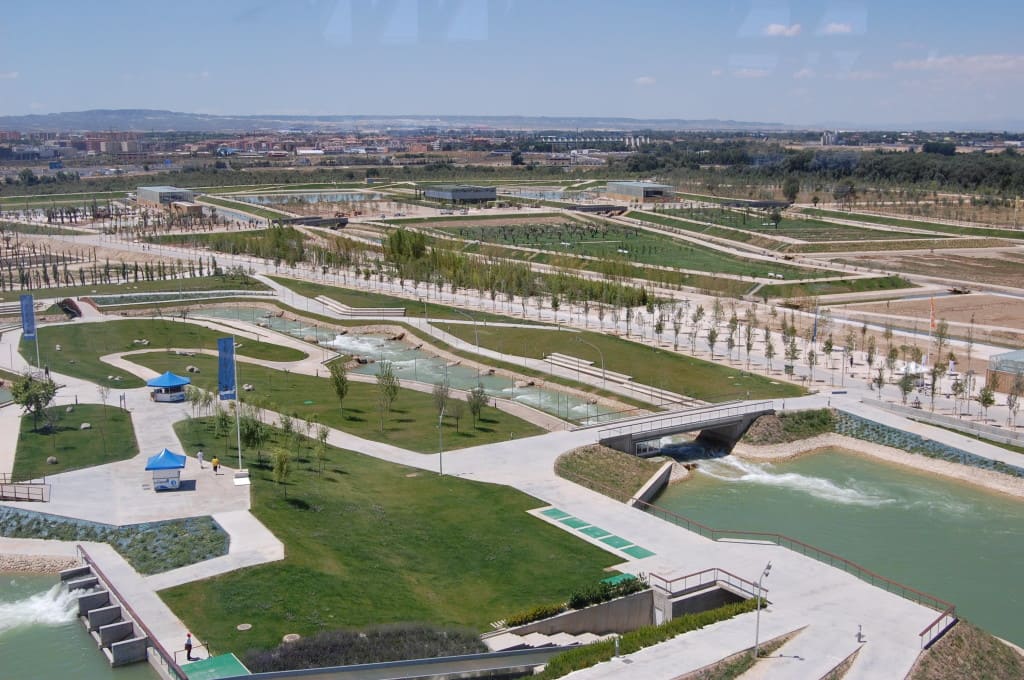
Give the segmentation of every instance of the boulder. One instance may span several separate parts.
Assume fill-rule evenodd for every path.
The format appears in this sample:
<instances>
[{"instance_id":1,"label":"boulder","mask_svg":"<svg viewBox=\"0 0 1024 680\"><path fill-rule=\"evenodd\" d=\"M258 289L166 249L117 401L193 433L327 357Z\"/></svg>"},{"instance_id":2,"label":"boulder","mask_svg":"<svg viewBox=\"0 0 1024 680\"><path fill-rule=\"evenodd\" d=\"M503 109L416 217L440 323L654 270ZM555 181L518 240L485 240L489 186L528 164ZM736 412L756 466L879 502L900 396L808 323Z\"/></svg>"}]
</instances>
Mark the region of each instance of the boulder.
<instances>
[{"instance_id":1,"label":"boulder","mask_svg":"<svg viewBox=\"0 0 1024 680\"><path fill-rule=\"evenodd\" d=\"M200 369L197 367L193 365L189 365L186 367L186 371L190 373L200 373Z\"/></svg>"},{"instance_id":2,"label":"boulder","mask_svg":"<svg viewBox=\"0 0 1024 680\"><path fill-rule=\"evenodd\" d=\"M56 344L55 346L55 350L58 351L62 351L62 347L60 344Z\"/></svg>"},{"instance_id":3,"label":"boulder","mask_svg":"<svg viewBox=\"0 0 1024 680\"><path fill-rule=\"evenodd\" d=\"M48 456L46 460L47 464L54 465L58 463L59 462L56 456Z\"/></svg>"},{"instance_id":4,"label":"boulder","mask_svg":"<svg viewBox=\"0 0 1024 680\"><path fill-rule=\"evenodd\" d=\"M80 430L87 430L91 429L91 424L87 422L83 422L80 426Z\"/></svg>"},{"instance_id":5,"label":"boulder","mask_svg":"<svg viewBox=\"0 0 1024 680\"><path fill-rule=\"evenodd\" d=\"M70 405L66 407L66 412L69 413L73 412L74 408L74 407Z\"/></svg>"},{"instance_id":6,"label":"boulder","mask_svg":"<svg viewBox=\"0 0 1024 680\"><path fill-rule=\"evenodd\" d=\"M315 336L311 335L306 335L303 337L303 341L305 342L314 344L317 343L317 339Z\"/></svg>"},{"instance_id":7,"label":"boulder","mask_svg":"<svg viewBox=\"0 0 1024 680\"><path fill-rule=\"evenodd\" d=\"M242 389L244 390L242 391L250 392L254 390L254 388L252 384L243 384Z\"/></svg>"}]
</instances>

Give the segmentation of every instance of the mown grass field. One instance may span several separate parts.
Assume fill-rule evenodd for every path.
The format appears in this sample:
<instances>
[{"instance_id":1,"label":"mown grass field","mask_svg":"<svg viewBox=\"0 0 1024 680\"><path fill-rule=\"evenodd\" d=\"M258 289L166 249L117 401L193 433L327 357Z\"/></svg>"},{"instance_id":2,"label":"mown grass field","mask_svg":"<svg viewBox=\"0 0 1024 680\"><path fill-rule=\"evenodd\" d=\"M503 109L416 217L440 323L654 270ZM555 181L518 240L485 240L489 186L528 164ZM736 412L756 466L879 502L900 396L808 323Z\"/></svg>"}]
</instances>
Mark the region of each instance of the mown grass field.
<instances>
[{"instance_id":1,"label":"mown grass field","mask_svg":"<svg viewBox=\"0 0 1024 680\"><path fill-rule=\"evenodd\" d=\"M131 458L139 453L130 416L127 411L109 404L105 407L101 404L78 404L69 414L64 406L50 407L47 411L56 421L54 432L44 430L44 418L39 418L39 431L35 430L34 418L27 415L22 418L13 471L13 480L26 480ZM54 455L58 460L57 464L47 464L46 458ZM90 422L91 429L81 430L79 425Z\"/></svg>"},{"instance_id":2,"label":"mown grass field","mask_svg":"<svg viewBox=\"0 0 1024 680\"><path fill-rule=\"evenodd\" d=\"M766 296L770 298L786 298L830 295L844 293L853 293L892 290L917 287L903 277L895 276L849 279L832 281L795 283L791 284L773 284L764 286L757 291L758 296Z\"/></svg>"},{"instance_id":3,"label":"mown grass field","mask_svg":"<svg viewBox=\"0 0 1024 680\"><path fill-rule=\"evenodd\" d=\"M124 319L92 323L78 322L56 326L41 326L38 330L40 358L42 364L54 372L79 378L118 389L141 387L145 384L141 379L100 361L101 356L122 351L175 348L216 350L216 340L228 334L193 324L173 321L142 319ZM298 361L306 356L303 352L271 343L240 339L237 354L270 361ZM30 363L35 364L35 343L22 339L19 351ZM184 361L178 370L184 371L184 367L200 357L178 357ZM137 339L149 340L147 345L133 343ZM108 379L120 376L119 380Z\"/></svg>"},{"instance_id":4,"label":"mown grass field","mask_svg":"<svg viewBox=\"0 0 1024 680\"><path fill-rule=\"evenodd\" d=\"M160 595L198 638L220 652L274 647L287 632L308 636L324 630L399 622L422 622L467 626L483 632L492 621L538 604L564 600L573 589L598 581L618 558L524 513L542 502L511 489L400 466L330 447L325 472L317 474L315 459L293 458L286 486L274 483L271 471L246 455L252 478L253 512L285 545L285 560L162 591ZM208 419L175 426L187 450L213 442L212 426ZM250 631L235 630L239 623L251 623Z\"/></svg>"},{"instance_id":5,"label":"mown grass field","mask_svg":"<svg viewBox=\"0 0 1024 680\"><path fill-rule=\"evenodd\" d=\"M555 461L555 471L559 476L623 502L627 501L648 482L664 463L664 460L655 460L636 456L598 445L592 445L563 454Z\"/></svg>"},{"instance_id":6,"label":"mown grass field","mask_svg":"<svg viewBox=\"0 0 1024 680\"><path fill-rule=\"evenodd\" d=\"M437 411L431 394L401 388L381 431L379 392L376 383L351 382L342 410L327 377L326 368L318 377L270 369L256 364L239 361L238 366L238 384L253 384L255 391L242 393L243 401L260 403L273 410L307 420L314 418L328 426L371 440L383 442L422 453L437 453ZM460 422L447 415L444 425L444 448L449 450L542 434L545 430L490 406L484 408L480 419L475 425L467 406ZM200 373L191 375L193 384L208 391L216 391L217 366L215 357L198 356L186 357L157 352L132 356L132 361L162 373L169 370L182 375L185 364L191 364L200 368ZM237 447L232 445L225 455L237 456Z\"/></svg>"},{"instance_id":7,"label":"mown grass field","mask_svg":"<svg viewBox=\"0 0 1024 680\"><path fill-rule=\"evenodd\" d=\"M957 235L1001 238L1024 239L1024 230L1016 230L955 225L894 217L883 216L854 212L837 211L808 208L803 208L802 213L820 217L832 218L863 222L888 226L904 227Z\"/></svg>"},{"instance_id":8,"label":"mown grass field","mask_svg":"<svg viewBox=\"0 0 1024 680\"><path fill-rule=\"evenodd\" d=\"M661 349L594 332L577 333L543 329L478 327L480 344L488 349L540 358L551 353L559 353L591 361L600 368L602 352L606 369L632 376L636 382L711 402L748 398L755 399L803 395L803 390L795 385L777 382L763 376ZM434 324L469 343L476 342L473 326ZM577 336L601 349L601 353L576 340Z\"/></svg>"}]
</instances>

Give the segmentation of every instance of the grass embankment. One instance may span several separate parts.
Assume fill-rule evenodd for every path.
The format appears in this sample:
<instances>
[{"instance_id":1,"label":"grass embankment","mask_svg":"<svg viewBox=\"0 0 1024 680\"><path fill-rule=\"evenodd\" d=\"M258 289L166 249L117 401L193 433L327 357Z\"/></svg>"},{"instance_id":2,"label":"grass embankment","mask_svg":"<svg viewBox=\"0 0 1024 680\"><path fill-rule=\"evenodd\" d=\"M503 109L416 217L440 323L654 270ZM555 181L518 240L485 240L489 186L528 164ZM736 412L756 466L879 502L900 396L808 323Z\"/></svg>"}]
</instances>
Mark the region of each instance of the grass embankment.
<instances>
[{"instance_id":1,"label":"grass embankment","mask_svg":"<svg viewBox=\"0 0 1024 680\"><path fill-rule=\"evenodd\" d=\"M188 323L143 319L120 320L41 327L38 332L41 363L54 372L75 377L115 388L129 389L144 386L145 382L137 377L100 361L98 357L122 351L175 348L216 350L216 341L227 333ZM240 355L270 361L297 361L307 356L299 350L266 342L242 339L236 351ZM22 339L19 352L33 364L35 357L35 344ZM184 371L184 367L199 357L184 358L177 370ZM147 345L133 343L137 339L149 340Z\"/></svg>"},{"instance_id":2,"label":"grass embankment","mask_svg":"<svg viewBox=\"0 0 1024 680\"><path fill-rule=\"evenodd\" d=\"M411 318L452 319L465 321L490 322L523 323L541 326L539 322L519 319L478 310L467 311L463 314L455 311L453 307L377 293L314 283L276 276L269 278L301 295L312 298L322 295L353 308L373 308L384 307L405 309L405 316ZM409 283L410 293L418 292L426 298L430 284L421 284L419 291L414 291ZM369 320L360 323L377 323Z\"/></svg>"},{"instance_id":3,"label":"grass embankment","mask_svg":"<svg viewBox=\"0 0 1024 680\"><path fill-rule=\"evenodd\" d=\"M203 276L154 281L144 281L109 284L91 284L79 286L44 288L22 291L8 291L0 294L0 301L16 301L22 293L31 293L38 298L86 297L93 295L121 294L126 295L156 292L184 292L226 290L269 290L266 286L254 278L248 277L244 280L222 276Z\"/></svg>"},{"instance_id":4,"label":"grass embankment","mask_svg":"<svg viewBox=\"0 0 1024 680\"><path fill-rule=\"evenodd\" d=\"M432 394L402 388L384 422L384 432L380 428L379 390L376 384L351 381L342 412L325 370L322 378L271 369L253 363L238 361L238 384L253 384L254 392L242 392L242 401L261 404L272 410L308 420L314 417L324 425L368 439L423 453L437 453L437 411ZM545 430L490 406L484 408L479 421L475 424L466 404L461 421L445 416L443 442L445 451L542 434ZM184 357L166 353L148 353L129 357L132 361L162 373L169 370L182 374L185 365L196 365L201 373L191 375L193 385L209 391L216 391L217 362L214 356ZM225 455L235 456L238 450L233 445L230 452L224 451Z\"/></svg>"},{"instance_id":5,"label":"grass embankment","mask_svg":"<svg viewBox=\"0 0 1024 680\"><path fill-rule=\"evenodd\" d=\"M773 445L808 439L819 435L834 432L835 416L831 409L816 409L761 416L753 424L741 440L743 443L755 445Z\"/></svg>"},{"instance_id":6,"label":"grass embankment","mask_svg":"<svg viewBox=\"0 0 1024 680\"><path fill-rule=\"evenodd\" d=\"M1007 229L963 226L884 216L854 212L847 212L808 208L804 208L800 211L805 214L890 226L910 228L969 236L977 236L1001 238L1024 239L1024 231Z\"/></svg>"},{"instance_id":7,"label":"grass embankment","mask_svg":"<svg viewBox=\"0 0 1024 680\"><path fill-rule=\"evenodd\" d=\"M621 502L629 500L658 470L664 461L641 458L599 445L590 445L561 455L555 462L555 472L561 477L580 485L611 497Z\"/></svg>"},{"instance_id":8,"label":"grass embankment","mask_svg":"<svg viewBox=\"0 0 1024 680\"><path fill-rule=\"evenodd\" d=\"M287 632L308 636L324 630L413 621L469 626L478 631L509 613L558 599L577 587L598 581L619 559L525 513L542 503L508 487L480 483L410 468L330 447L324 473L318 476L315 461L293 458L286 490L273 482L272 470L256 465L255 455L245 454L252 475L253 513L286 545L284 561L239 571L161 592L162 597L196 634L217 650L239 652L276 646ZM212 419L175 424L177 433L191 453L199 437L207 443L205 450L220 450L225 444L214 440ZM269 449L282 444L280 431L275 431ZM242 621L253 625L250 631L235 630Z\"/></svg>"},{"instance_id":9,"label":"grass embankment","mask_svg":"<svg viewBox=\"0 0 1024 680\"><path fill-rule=\"evenodd\" d=\"M475 332L471 325L443 326L445 331L469 343L475 343L477 333L481 346L501 352L518 353L520 349L532 357L543 357L552 353L560 353L593 362L593 366L600 370L603 356L605 369L629 375L638 383L664 389L705 401L714 402L746 398L757 399L802 395L805 391L794 385L772 381L766 377L677 353L594 332L560 332L554 329L478 327ZM599 348L600 352L582 342L577 342L577 337Z\"/></svg>"},{"instance_id":10,"label":"grass embankment","mask_svg":"<svg viewBox=\"0 0 1024 680\"><path fill-rule=\"evenodd\" d=\"M761 287L757 292L757 297L778 298L795 298L812 297L837 294L892 290L917 287L902 276L890 275L890 276L870 278L859 278L818 282L812 282L785 284L772 284Z\"/></svg>"},{"instance_id":11,"label":"grass embankment","mask_svg":"<svg viewBox=\"0 0 1024 680\"><path fill-rule=\"evenodd\" d=\"M967 678L976 678L988 680L1018 680L1024 676L1024 656L981 629L961 620L935 644L929 649L923 652L908 676L908 680L959 680Z\"/></svg>"},{"instance_id":12,"label":"grass embankment","mask_svg":"<svg viewBox=\"0 0 1024 680\"><path fill-rule=\"evenodd\" d=\"M12 476L14 480L26 480L131 458L139 452L129 412L117 407L94 404L79 404L69 414L64 406L52 407L46 410L48 416L55 421L54 430L45 429L46 419L39 417L39 431L35 430L34 418L27 415L22 418ZM46 458L54 455L58 462L48 465ZM81 423L91 423L91 429L80 430Z\"/></svg>"}]
</instances>

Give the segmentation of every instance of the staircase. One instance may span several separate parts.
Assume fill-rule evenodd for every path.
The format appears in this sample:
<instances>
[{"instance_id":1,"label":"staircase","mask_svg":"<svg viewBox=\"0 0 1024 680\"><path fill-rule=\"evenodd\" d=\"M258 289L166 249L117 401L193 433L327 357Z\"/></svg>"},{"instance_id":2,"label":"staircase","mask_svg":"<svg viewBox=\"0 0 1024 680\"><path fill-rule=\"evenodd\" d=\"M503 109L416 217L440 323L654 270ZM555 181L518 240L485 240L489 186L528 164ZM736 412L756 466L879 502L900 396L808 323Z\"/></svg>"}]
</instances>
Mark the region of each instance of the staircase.
<instances>
[{"instance_id":1,"label":"staircase","mask_svg":"<svg viewBox=\"0 0 1024 680\"><path fill-rule=\"evenodd\" d=\"M602 636L586 632L577 634L559 633L549 635L535 632L521 635L506 631L496 631L480 637L491 651L507 651L556 647L583 645L602 640L613 635Z\"/></svg>"}]
</instances>

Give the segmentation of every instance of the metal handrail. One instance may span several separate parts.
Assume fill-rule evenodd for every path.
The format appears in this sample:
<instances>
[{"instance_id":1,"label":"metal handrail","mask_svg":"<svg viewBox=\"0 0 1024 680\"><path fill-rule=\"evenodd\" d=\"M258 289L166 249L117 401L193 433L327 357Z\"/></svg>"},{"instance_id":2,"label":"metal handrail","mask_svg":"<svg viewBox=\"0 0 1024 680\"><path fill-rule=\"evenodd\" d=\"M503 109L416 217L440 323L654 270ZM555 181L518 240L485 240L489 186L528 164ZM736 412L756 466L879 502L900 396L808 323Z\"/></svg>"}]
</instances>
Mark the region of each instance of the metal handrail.
<instances>
[{"instance_id":1,"label":"metal handrail","mask_svg":"<svg viewBox=\"0 0 1024 680\"><path fill-rule=\"evenodd\" d=\"M653 515L714 541L729 539L751 540L770 543L793 551L842 570L870 584L909 600L943 613L936 621L922 632L922 636L946 615L955 617L956 605L943 599L885 577L843 557L780 533L714 528L641 499L633 499L633 507L643 509ZM614 498L617 491L606 485L577 474L584 481L598 491Z\"/></svg>"},{"instance_id":2,"label":"metal handrail","mask_svg":"<svg viewBox=\"0 0 1024 680\"><path fill-rule=\"evenodd\" d=\"M173 655L168 652L132 608L126 599L121 595L81 544L76 544L76 551L82 559L97 575L114 595L133 620L135 625L139 626L146 635L152 648L155 649L169 671L179 680L188 680L188 676L175 660Z\"/></svg>"},{"instance_id":3,"label":"metal handrail","mask_svg":"<svg viewBox=\"0 0 1024 680\"><path fill-rule=\"evenodd\" d=\"M20 483L4 484L0 482L0 499L11 501L29 501L48 502L50 494L50 485L43 483Z\"/></svg>"},{"instance_id":4,"label":"metal handrail","mask_svg":"<svg viewBox=\"0 0 1024 680\"><path fill-rule=\"evenodd\" d=\"M922 649L929 647L948 627L957 622L955 607L951 607L942 613L919 633L920 640ZM937 629L934 635L930 632Z\"/></svg>"},{"instance_id":5,"label":"metal handrail","mask_svg":"<svg viewBox=\"0 0 1024 680\"><path fill-rule=\"evenodd\" d=\"M681 590L688 590L694 587L699 587L711 583L723 582L745 592L753 596L760 590L762 594L769 590L763 587L759 589L756 583L738 576L724 569L718 567L714 567L671 579L667 579L657 574L652 573L648 575L649 580L656 579L662 583L651 583L652 586L660 589L671 595L677 592L674 585L681 580L685 583L690 579L697 577L699 582L694 586L684 586ZM709 573L713 577L706 582L702 578Z\"/></svg>"},{"instance_id":6,"label":"metal handrail","mask_svg":"<svg viewBox=\"0 0 1024 680\"><path fill-rule=\"evenodd\" d=\"M643 422L604 429L599 431L598 435L600 439L624 435L642 433L674 427L680 425L713 420L721 418L743 415L758 411L770 410L773 406L771 401L746 402L735 405L727 406L717 405L689 410L681 414L649 420Z\"/></svg>"}]
</instances>

